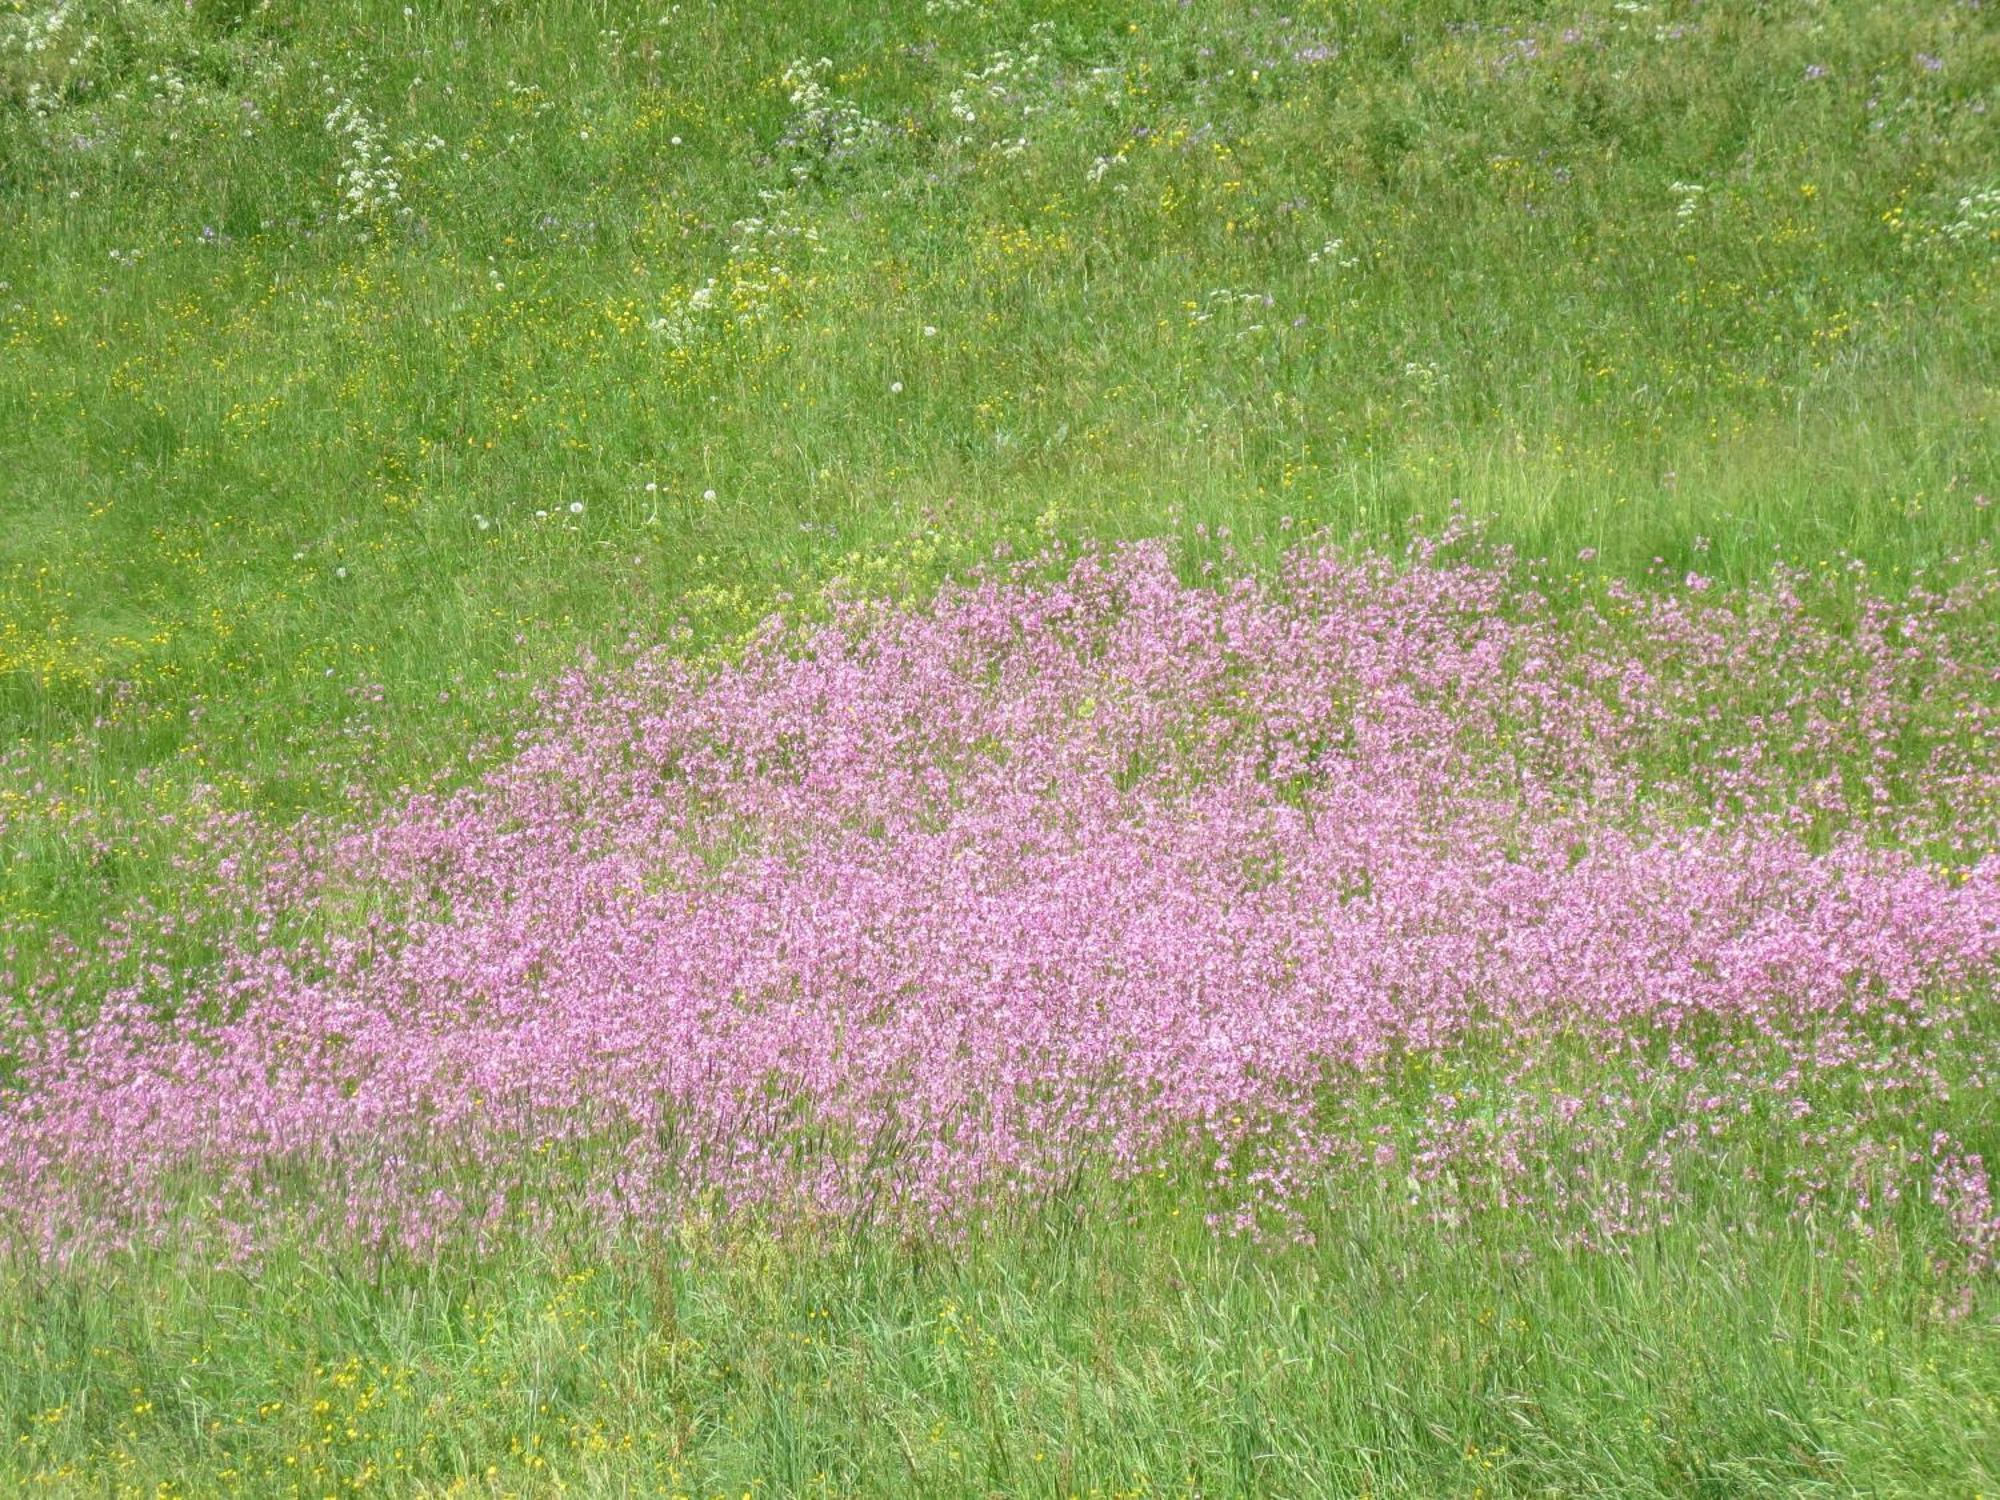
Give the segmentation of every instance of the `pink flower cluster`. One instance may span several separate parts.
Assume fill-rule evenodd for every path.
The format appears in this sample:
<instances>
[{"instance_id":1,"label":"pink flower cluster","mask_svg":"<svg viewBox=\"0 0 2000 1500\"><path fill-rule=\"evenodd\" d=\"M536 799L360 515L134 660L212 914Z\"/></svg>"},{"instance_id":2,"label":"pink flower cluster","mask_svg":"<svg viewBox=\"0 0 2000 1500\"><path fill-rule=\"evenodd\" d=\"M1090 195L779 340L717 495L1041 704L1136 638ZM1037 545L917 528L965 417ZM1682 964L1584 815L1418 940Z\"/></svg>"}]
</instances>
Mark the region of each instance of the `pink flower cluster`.
<instances>
[{"instance_id":1,"label":"pink flower cluster","mask_svg":"<svg viewBox=\"0 0 2000 1500\"><path fill-rule=\"evenodd\" d=\"M429 1254L452 1240L578 1214L612 1232L706 1211L946 1227L1077 1182L1192 1163L1223 1221L1254 1226L1351 1173L1375 1173L1451 1215L1468 1195L1537 1212L1586 1201L1585 1238L1671 1213L1687 1162L1752 1119L1824 1148L1800 1193L1845 1193L1869 1213L1931 1198L1988 1264L1996 1233L1984 1167L1960 1140L1927 1145L1917 1117L1985 1062L1979 1021L2000 955L1999 773L1993 576L1888 602L1848 579L1562 597L1515 558L1427 542L1397 561L1300 548L1272 575L1189 585L1157 544L995 571L917 608L853 602L817 626L772 623L726 662L651 650L569 673L507 764L463 791L414 797L371 826L292 828L263 853L232 942L190 980L141 961L85 1024L59 1024L60 994L22 1010L0 1106L0 1239L50 1257L172 1241L252 1248L281 1228ZM1407 1120L1371 1107L1392 1080L1466 1054L1508 1057L1513 1094L1444 1085ZM1666 1119L1623 1090L1686 1078ZM1631 1064L1570 1088L1578 1054Z\"/></svg>"}]
</instances>

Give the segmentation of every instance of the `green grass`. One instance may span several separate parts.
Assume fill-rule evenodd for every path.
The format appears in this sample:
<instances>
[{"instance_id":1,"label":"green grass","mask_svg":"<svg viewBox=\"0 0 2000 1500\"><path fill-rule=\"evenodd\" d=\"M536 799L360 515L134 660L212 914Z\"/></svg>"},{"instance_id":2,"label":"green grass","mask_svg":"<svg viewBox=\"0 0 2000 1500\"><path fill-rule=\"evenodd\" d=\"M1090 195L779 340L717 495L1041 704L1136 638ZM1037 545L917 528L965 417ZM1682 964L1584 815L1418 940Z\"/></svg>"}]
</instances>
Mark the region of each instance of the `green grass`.
<instances>
[{"instance_id":1,"label":"green grass","mask_svg":"<svg viewBox=\"0 0 2000 1500\"><path fill-rule=\"evenodd\" d=\"M54 50L0 53L0 205L19 231L0 241L0 709L21 749L8 812L174 803L200 783L236 804L283 810L426 774L510 723L519 688L577 649L687 619L707 641L836 576L916 587L1009 541L1225 525L1252 546L1290 517L1380 539L1439 522L1456 499L1527 549L1631 573L1693 561L1725 580L1858 552L1886 577L1956 556L1994 534L1995 223L1957 204L1993 182L2000 45L1961 6L1481 7L1476 31L1448 4L1290 6L1291 26L1235 6L1064 4L1036 43L1033 6L685 6L670 20L616 5L200 5L77 3L64 36L104 36L75 68ZM881 123L872 146L834 163L774 150L793 111L778 80L791 59L830 56L834 96ZM353 99L397 155L404 210L338 224L336 101ZM982 97L978 124L955 122L945 100L1003 51L1033 112ZM648 328L713 276L720 306L683 349ZM43 858L13 860L6 895L54 915ZM751 214L817 234L730 247Z\"/></svg>"},{"instance_id":2,"label":"green grass","mask_svg":"<svg viewBox=\"0 0 2000 1500\"><path fill-rule=\"evenodd\" d=\"M0 871L0 930L25 965L141 898L167 911L200 901L206 863L181 830L218 807L270 816L372 803L502 748L534 683L587 647L687 628L691 650L728 643L774 605L830 587L916 591L1002 545L1225 528L1255 558L1306 525L1391 543L1464 507L1502 539L1593 578L1701 569L1727 582L1859 556L1888 590L1918 572L1991 565L2000 348L2000 32L1973 6L1900 0L1823 4L1110 3L697 4L74 0L51 39L48 0L0 0ZM93 1275L0 1275L0 1484L207 1494L233 1464L247 1494L376 1472L375 1489L579 1493L1170 1493L1373 1494L1975 1494L1996 1484L1992 1294L1955 1322L1929 1308L1920 1255L1772 1226L1758 1239L1699 1223L1617 1260L1435 1232L1397 1205L1329 1205L1312 1252L1218 1245L1161 1201L1125 1224L1110 1197L1078 1222L1022 1224L963 1255L804 1254L773 1240L573 1260L554 1246L383 1278L305 1258L252 1278L151 1262ZM828 121L874 120L850 155L786 148L788 64L830 57ZM343 98L394 153L401 200L339 222ZM372 1383L385 1394L350 1442L320 1448L322 1419ZM967 85L1005 53L1016 100Z\"/></svg>"},{"instance_id":3,"label":"green grass","mask_svg":"<svg viewBox=\"0 0 2000 1500\"><path fill-rule=\"evenodd\" d=\"M1406 1203L1351 1200L1313 1214L1314 1248L1260 1249L1217 1239L1162 1195L1152 1204L1108 1192L957 1248L689 1236L612 1255L555 1241L418 1270L282 1255L253 1275L154 1263L8 1284L0 1395L16 1419L16 1481L72 1492L266 1493L796 1495L1954 1495L1987 1494L2000 1478L2000 1347L1923 1286L1914 1246L1805 1237L1795 1227L1722 1209L1612 1254L1566 1252L1499 1215L1445 1236Z\"/></svg>"},{"instance_id":4,"label":"green grass","mask_svg":"<svg viewBox=\"0 0 2000 1500\"><path fill-rule=\"evenodd\" d=\"M671 1239L607 1244L552 1174L546 1232L419 1264L288 1241L242 1269L159 1251L71 1269L0 1263L0 1478L34 1494L786 1495L1315 1496L1982 1496L2000 1484L2000 1358L1990 1273L1968 1286L1949 1229L1914 1202L1855 1231L1837 1193L1801 1214L1754 1181L1758 1141L1682 1164L1686 1207L1667 1224L1582 1246L1591 1212L1570 1220L1507 1202L1473 1178L1340 1174L1264 1243L1215 1234L1198 1162L1125 1183L1086 1178L1054 1202L989 1218L961 1242L902 1237L840 1225L729 1226L697 1217ZM1372 1103L1343 1093L1329 1107L1370 1110L1407 1152L1437 1091L1498 1098L1521 1063L1503 1044L1474 1046ZM1925 1127L1991 1139L1976 1080L1958 1076ZM1581 1050L1530 1087L1615 1086L1615 1075ZM1671 1073L1627 1106L1640 1118L1690 1086ZM1813 1095L1822 1118L1842 1116L1840 1095ZM1804 1151L1789 1166L1825 1170Z\"/></svg>"}]
</instances>

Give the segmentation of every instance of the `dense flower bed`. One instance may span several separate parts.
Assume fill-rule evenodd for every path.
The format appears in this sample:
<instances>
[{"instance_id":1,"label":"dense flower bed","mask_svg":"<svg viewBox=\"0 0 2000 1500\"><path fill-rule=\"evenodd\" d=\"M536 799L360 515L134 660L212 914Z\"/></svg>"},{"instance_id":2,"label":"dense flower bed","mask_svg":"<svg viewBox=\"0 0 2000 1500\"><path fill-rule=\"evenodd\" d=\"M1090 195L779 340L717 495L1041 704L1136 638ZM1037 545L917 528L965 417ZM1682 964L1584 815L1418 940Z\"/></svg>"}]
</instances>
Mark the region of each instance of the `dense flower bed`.
<instances>
[{"instance_id":1,"label":"dense flower bed","mask_svg":"<svg viewBox=\"0 0 2000 1500\"><path fill-rule=\"evenodd\" d=\"M1190 1168L1219 1224L1268 1230L1304 1195L1373 1175L1449 1219L1482 1205L1545 1215L1580 1243L1601 1243L1679 1212L1713 1166L1754 1173L1770 1140L1769 1190L1856 1217L1936 1212L1972 1266L1990 1266L1999 1232L1979 1143L1935 1126L1955 1091L1985 1088L2000 908L1993 578L1887 601L1852 579L1784 576L1756 590L1571 588L1508 556L1422 543L1404 560L1297 549L1272 576L1184 581L1157 545L995 572L918 608L852 603L812 627L775 622L726 664L651 651L572 672L507 765L460 793L415 797L370 827L291 829L259 861L254 893L225 950L187 981L143 961L84 1025L57 1023L58 994L16 1012L13 1079L0 1096L0 1233L43 1255L186 1238L249 1252L279 1227L415 1250L579 1212L608 1229L659 1226L695 1210L959 1229L996 1207L1058 1195L1082 1176Z\"/></svg>"}]
</instances>

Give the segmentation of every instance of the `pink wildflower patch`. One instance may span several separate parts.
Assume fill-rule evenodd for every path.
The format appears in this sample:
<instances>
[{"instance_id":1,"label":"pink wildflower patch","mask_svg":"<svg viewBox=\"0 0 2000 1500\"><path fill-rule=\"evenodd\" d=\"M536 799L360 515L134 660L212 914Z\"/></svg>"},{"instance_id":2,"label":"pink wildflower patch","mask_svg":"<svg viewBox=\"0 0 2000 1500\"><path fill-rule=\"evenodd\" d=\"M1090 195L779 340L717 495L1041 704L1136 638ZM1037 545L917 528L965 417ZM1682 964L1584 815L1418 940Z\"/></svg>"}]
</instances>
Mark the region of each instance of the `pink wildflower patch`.
<instances>
[{"instance_id":1,"label":"pink wildflower patch","mask_svg":"<svg viewBox=\"0 0 2000 1500\"><path fill-rule=\"evenodd\" d=\"M1061 1191L1085 1170L1129 1178L1169 1163L1207 1162L1223 1223L1252 1224L1349 1172L1372 1173L1453 1215L1466 1191L1540 1212L1588 1196L1593 1161L1623 1141L1642 1175L1593 1200L1589 1243L1672 1213L1682 1166L1754 1111L1795 1133L1820 1128L1813 1091L1882 1089L1884 1118L1915 1108L1937 1044L2000 959L2000 860L1971 840L1997 806L1992 661L1956 622L1992 606L1991 584L1887 604L1788 575L1753 591L1622 590L1560 609L1506 556L1455 562L1430 544L1404 562L1295 551L1273 578L1188 587L1157 545L1085 557L1053 581L1026 568L947 589L924 609L850 604L819 626L772 624L735 661L699 664L656 652L566 675L513 761L461 793L413 798L372 827L292 829L268 860L240 938L191 982L147 978L108 996L89 1025L27 1027L0 1111L0 1235L51 1256L200 1236L240 1250L282 1226L416 1252L570 1214L611 1229L661 1227L696 1209L946 1226ZM1441 1093L1404 1137L1350 1107L1385 1070L1477 1045L1546 1052L1571 1038L1636 1059L1660 1042L1659 1074L1686 1097L1663 1125L1616 1092ZM1994 1227L1981 1158L1945 1144L1911 1167L1985 1261ZM1769 1065L1693 1068L1687 1040L1701 1035ZM1889 1152L1869 1146L1872 1202Z\"/></svg>"}]
</instances>

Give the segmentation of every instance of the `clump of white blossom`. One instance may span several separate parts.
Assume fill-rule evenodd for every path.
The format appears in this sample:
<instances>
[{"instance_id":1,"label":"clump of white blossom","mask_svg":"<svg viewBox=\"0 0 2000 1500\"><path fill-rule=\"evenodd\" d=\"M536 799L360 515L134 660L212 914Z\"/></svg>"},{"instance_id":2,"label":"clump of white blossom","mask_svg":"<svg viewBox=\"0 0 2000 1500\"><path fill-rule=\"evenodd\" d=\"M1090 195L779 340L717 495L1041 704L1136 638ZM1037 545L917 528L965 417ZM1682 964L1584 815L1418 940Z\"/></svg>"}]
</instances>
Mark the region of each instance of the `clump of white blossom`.
<instances>
[{"instance_id":1,"label":"clump of white blossom","mask_svg":"<svg viewBox=\"0 0 2000 1500\"><path fill-rule=\"evenodd\" d=\"M1941 226L1941 233L1956 244L2000 239L2000 186L1986 186L1961 197L1956 201L1954 218Z\"/></svg>"},{"instance_id":2,"label":"clump of white blossom","mask_svg":"<svg viewBox=\"0 0 2000 1500\"><path fill-rule=\"evenodd\" d=\"M1018 157L1030 147L1023 127L1029 119L1049 109L1055 88L1053 61L1056 34L1053 22L1039 21L1030 25L1025 42L990 52L980 66L963 72L961 83L947 94L943 106L956 131L952 143L960 148L978 146L982 121L990 137L984 148L1004 158Z\"/></svg>"},{"instance_id":3,"label":"clump of white blossom","mask_svg":"<svg viewBox=\"0 0 2000 1500\"><path fill-rule=\"evenodd\" d=\"M837 98L828 84L833 72L832 60L823 56L816 60L797 59L788 66L779 79L794 110L778 143L779 150L795 158L788 169L794 181L804 181L822 166L852 157L886 136L886 127L851 102Z\"/></svg>"},{"instance_id":4,"label":"clump of white blossom","mask_svg":"<svg viewBox=\"0 0 2000 1500\"><path fill-rule=\"evenodd\" d=\"M393 152L388 148L382 123L351 99L342 98L324 119L324 127L340 146L341 157L336 179L340 197L337 218L341 222L374 222L402 210L401 178Z\"/></svg>"},{"instance_id":5,"label":"clump of white blossom","mask_svg":"<svg viewBox=\"0 0 2000 1500\"><path fill-rule=\"evenodd\" d=\"M1315 267L1324 265L1344 269L1353 269L1359 266L1361 258L1347 252L1345 241L1340 238L1332 238L1308 256L1308 264Z\"/></svg>"}]
</instances>

